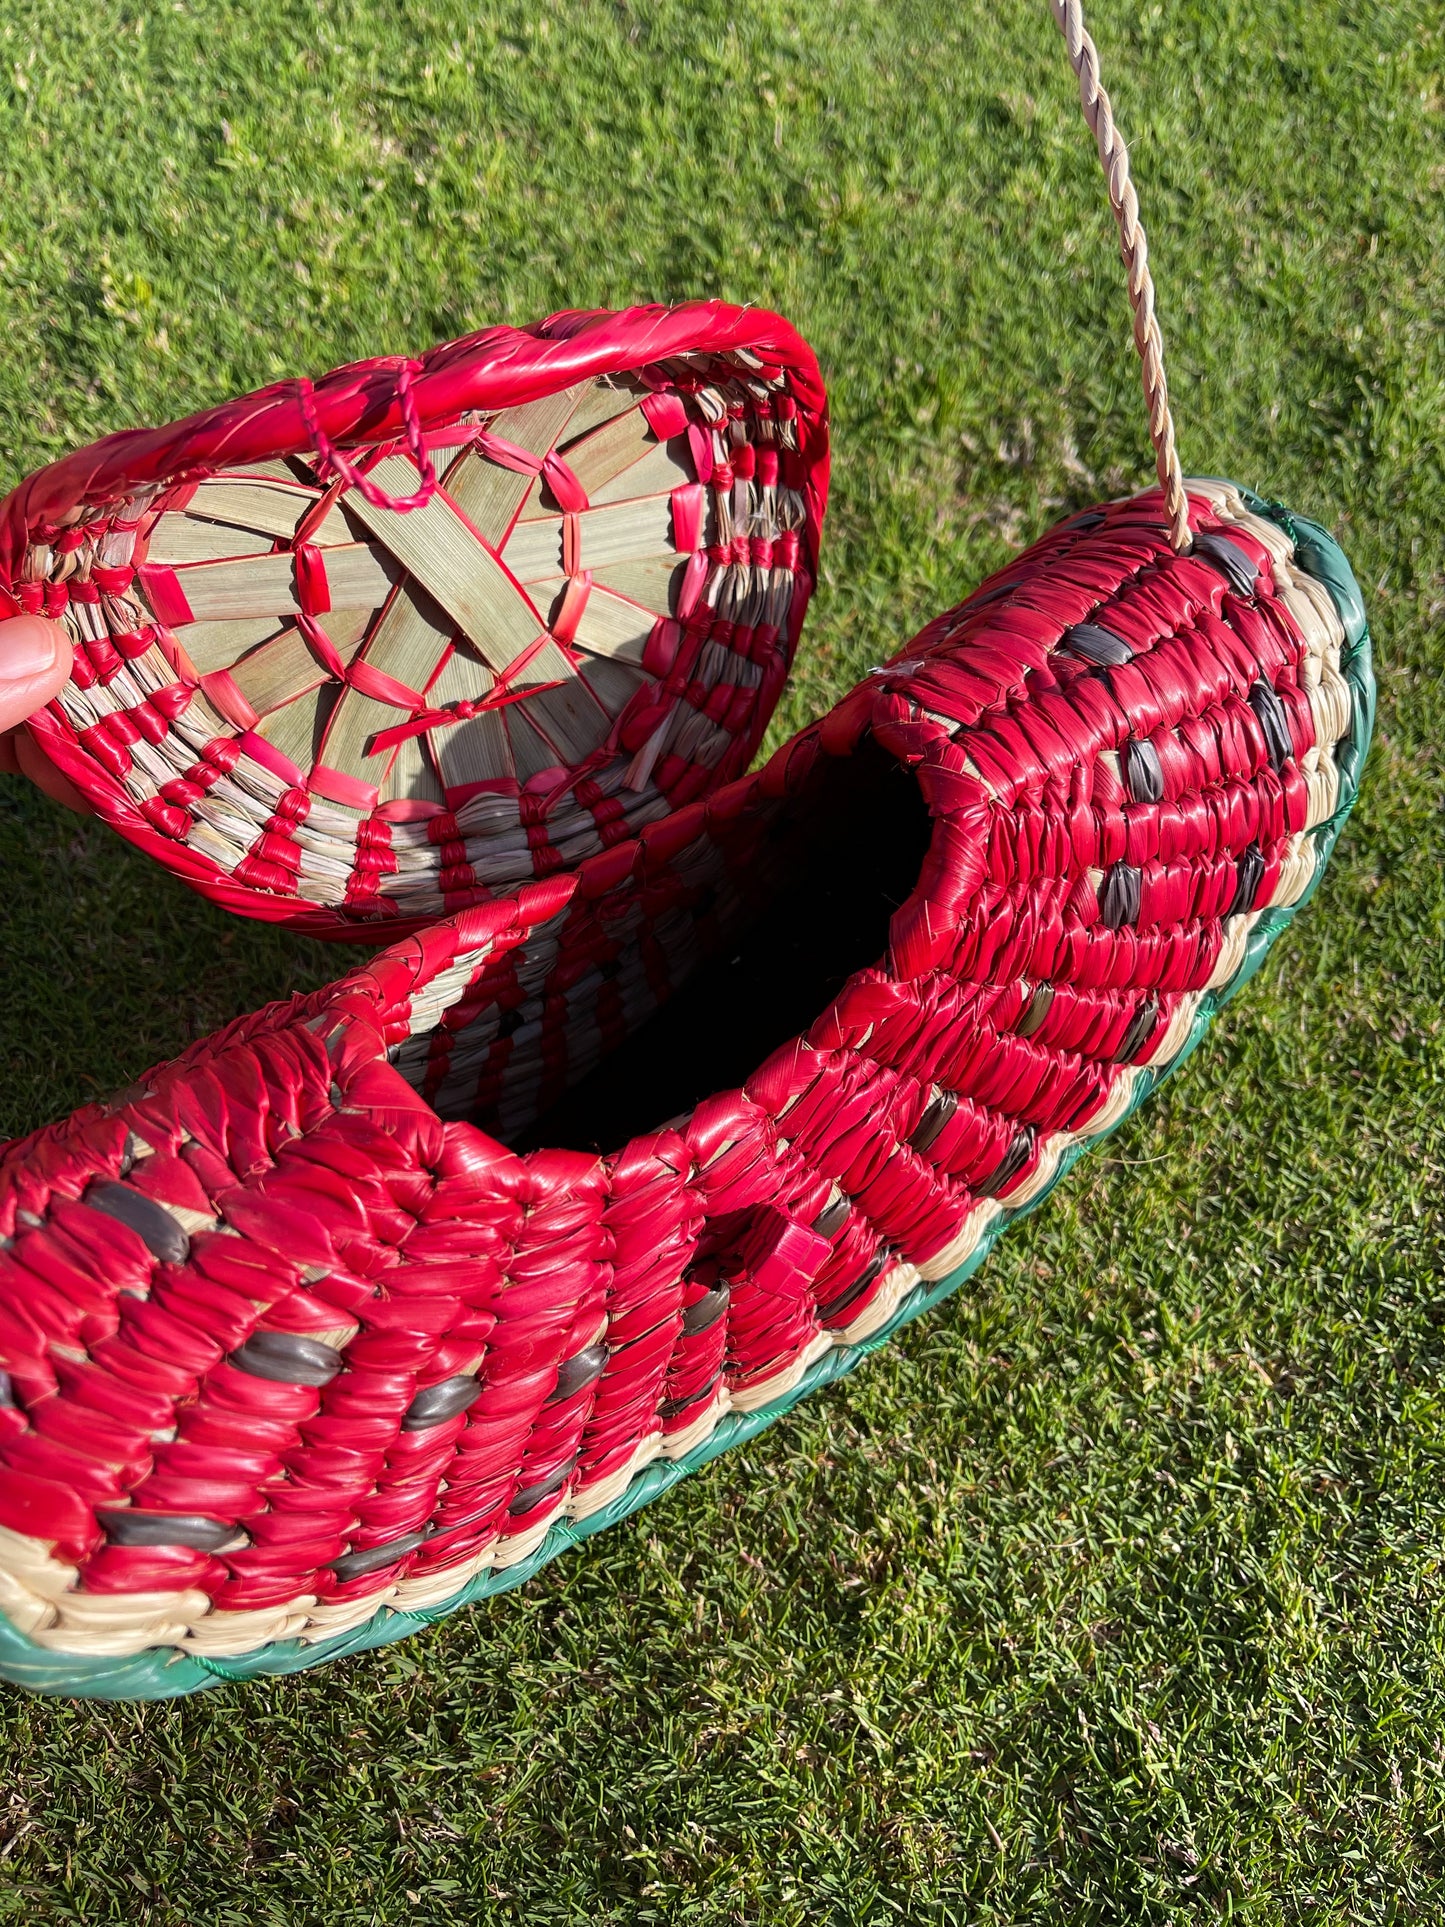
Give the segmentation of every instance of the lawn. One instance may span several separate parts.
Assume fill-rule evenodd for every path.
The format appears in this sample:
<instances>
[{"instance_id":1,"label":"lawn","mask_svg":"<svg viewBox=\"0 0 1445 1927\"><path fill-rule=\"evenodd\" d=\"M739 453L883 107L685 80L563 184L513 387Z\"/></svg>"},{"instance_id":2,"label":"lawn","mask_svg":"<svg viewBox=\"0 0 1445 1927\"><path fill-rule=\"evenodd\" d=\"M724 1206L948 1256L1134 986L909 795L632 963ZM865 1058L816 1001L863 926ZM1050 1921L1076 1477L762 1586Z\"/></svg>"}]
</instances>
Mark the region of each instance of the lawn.
<instances>
[{"instance_id":1,"label":"lawn","mask_svg":"<svg viewBox=\"0 0 1445 1927\"><path fill-rule=\"evenodd\" d=\"M483 1922L837 1923L1432 1922L1445 1909L1445 641L1445 260L1445 19L1437 0L1247 7L1235 0L1101 1L1094 21L1149 221L1186 469L1251 483L1335 528L1365 585L1381 678L1381 720L1361 802L1317 900L1176 1082L1006 1242L973 1284L857 1375L610 1535L424 1637L305 1676L144 1706L44 1703L0 1687L0 1918L181 1927ZM929 0L363 0L8 3L0 20L0 442L4 480L104 430L175 415L277 376L567 307L715 293L781 307L816 345L834 400L835 484L822 579L783 726L794 727L1063 513L1150 477L1120 272L1096 164L1047 8ZM222 917L108 836L11 781L0 787L6 958L0 1129L19 1132L119 1084L237 1012L335 973L343 955Z\"/></svg>"}]
</instances>

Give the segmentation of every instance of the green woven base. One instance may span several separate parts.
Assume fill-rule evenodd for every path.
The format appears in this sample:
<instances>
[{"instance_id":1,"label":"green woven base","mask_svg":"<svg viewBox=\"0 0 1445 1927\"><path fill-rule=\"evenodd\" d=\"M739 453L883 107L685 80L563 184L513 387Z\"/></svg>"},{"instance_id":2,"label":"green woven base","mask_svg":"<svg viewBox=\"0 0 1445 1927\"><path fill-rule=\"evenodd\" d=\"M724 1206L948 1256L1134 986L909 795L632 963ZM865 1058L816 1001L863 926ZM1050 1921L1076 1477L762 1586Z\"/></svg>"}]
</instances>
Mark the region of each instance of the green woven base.
<instances>
[{"instance_id":1,"label":"green woven base","mask_svg":"<svg viewBox=\"0 0 1445 1927\"><path fill-rule=\"evenodd\" d=\"M123 1658L76 1657L41 1648L0 1618L0 1678L41 1693L100 1699L158 1699L176 1697L231 1681L291 1673L409 1636L468 1604L522 1585L549 1560L635 1511L735 1445L749 1441L809 1394L851 1372L906 1324L943 1300L974 1274L1005 1229L1039 1205L1080 1156L1112 1133L1106 1129L1068 1148L1051 1183L1028 1203L996 1220L967 1262L939 1283L915 1287L886 1325L857 1345L835 1348L818 1360L794 1389L759 1411L726 1416L706 1441L677 1462L655 1462L637 1475L616 1502L581 1521L559 1520L533 1555L514 1566L479 1574L446 1602L420 1613L397 1612L383 1606L370 1620L349 1632L316 1642L278 1641L236 1658L208 1659L165 1648ZM1219 1010L1254 976L1272 945L1313 894L1340 830L1355 800L1374 721L1375 691L1370 642L1362 598L1343 551L1325 529L1243 489L1238 491L1251 510L1276 522L1295 544L1299 564L1329 591L1347 634L1341 669L1353 699L1350 733L1338 750L1340 785L1338 808L1311 833L1318 852L1313 879L1297 904L1264 910L1251 933L1243 963L1228 983L1203 998L1187 1042L1166 1067L1143 1070L1128 1117L1186 1060Z\"/></svg>"}]
</instances>

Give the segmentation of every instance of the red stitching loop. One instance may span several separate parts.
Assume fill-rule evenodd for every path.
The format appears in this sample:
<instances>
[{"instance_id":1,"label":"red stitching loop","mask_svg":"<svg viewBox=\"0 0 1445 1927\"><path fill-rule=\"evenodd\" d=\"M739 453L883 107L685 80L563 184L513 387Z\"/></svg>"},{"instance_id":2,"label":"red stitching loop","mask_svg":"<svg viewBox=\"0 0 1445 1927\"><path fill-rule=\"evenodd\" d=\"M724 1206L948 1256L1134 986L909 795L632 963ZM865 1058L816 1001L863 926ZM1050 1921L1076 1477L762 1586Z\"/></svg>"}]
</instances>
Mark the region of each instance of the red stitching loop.
<instances>
[{"instance_id":1,"label":"red stitching loop","mask_svg":"<svg viewBox=\"0 0 1445 1927\"><path fill-rule=\"evenodd\" d=\"M515 472L542 476L560 508L568 515L588 510L590 503L585 488L568 463L554 451L539 455L488 431L481 431L476 435L474 445L490 460Z\"/></svg>"},{"instance_id":2,"label":"red stitching loop","mask_svg":"<svg viewBox=\"0 0 1445 1927\"><path fill-rule=\"evenodd\" d=\"M514 686L518 677L555 638L545 629L502 670L496 673L492 690L479 699L462 699L439 708L420 708L423 698L417 697L417 711L407 723L383 729L373 737L368 754L375 756L429 730L472 718L561 686L561 680ZM395 689L409 695L400 684Z\"/></svg>"},{"instance_id":3,"label":"red stitching loop","mask_svg":"<svg viewBox=\"0 0 1445 1927\"><path fill-rule=\"evenodd\" d=\"M381 754L416 736L488 713L562 685L560 681L529 685L520 689L509 688L499 680L493 691L479 699L461 699L444 707L423 709L405 723L381 730L371 739L370 755Z\"/></svg>"},{"instance_id":4,"label":"red stitching loop","mask_svg":"<svg viewBox=\"0 0 1445 1927\"><path fill-rule=\"evenodd\" d=\"M314 618L329 612L332 606L330 587L324 559L319 548L309 542L297 543L293 551L297 598L301 613L308 617Z\"/></svg>"},{"instance_id":5,"label":"red stitching loop","mask_svg":"<svg viewBox=\"0 0 1445 1927\"><path fill-rule=\"evenodd\" d=\"M423 442L421 425L412 385L417 364L407 361L398 368L396 382L406 444L420 475L420 487L411 495L393 498L366 477L330 439L323 428L316 406L313 384L308 377L297 377L296 387L302 417L323 475L341 479L375 508L404 513L426 506L440 486L433 465Z\"/></svg>"},{"instance_id":6,"label":"red stitching loop","mask_svg":"<svg viewBox=\"0 0 1445 1927\"><path fill-rule=\"evenodd\" d=\"M309 647L330 676L345 683L347 676L347 669L332 641L320 624L310 615L302 611L297 614L296 627Z\"/></svg>"},{"instance_id":7,"label":"red stitching loop","mask_svg":"<svg viewBox=\"0 0 1445 1927\"><path fill-rule=\"evenodd\" d=\"M413 712L425 707L425 699L421 692L415 690L363 660L357 659L352 661L345 671L345 680L349 686L368 698Z\"/></svg>"}]
</instances>

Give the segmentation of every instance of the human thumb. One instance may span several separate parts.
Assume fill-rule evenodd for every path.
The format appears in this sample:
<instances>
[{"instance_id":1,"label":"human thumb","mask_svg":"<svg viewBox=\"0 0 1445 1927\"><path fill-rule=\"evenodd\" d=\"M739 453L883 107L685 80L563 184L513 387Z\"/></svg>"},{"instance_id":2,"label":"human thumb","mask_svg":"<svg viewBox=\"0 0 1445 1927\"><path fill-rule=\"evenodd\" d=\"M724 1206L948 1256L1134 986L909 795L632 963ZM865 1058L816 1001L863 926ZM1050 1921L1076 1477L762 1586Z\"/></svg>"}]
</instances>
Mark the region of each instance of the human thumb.
<instances>
[{"instance_id":1,"label":"human thumb","mask_svg":"<svg viewBox=\"0 0 1445 1927\"><path fill-rule=\"evenodd\" d=\"M55 800L82 813L88 808L85 798L51 763L23 725L25 721L57 695L70 674L73 650L62 626L36 615L24 614L0 621L0 772L23 774Z\"/></svg>"},{"instance_id":2,"label":"human thumb","mask_svg":"<svg viewBox=\"0 0 1445 1927\"><path fill-rule=\"evenodd\" d=\"M23 614L0 621L0 733L13 728L55 697L69 677L72 659L72 647L62 626L37 615Z\"/></svg>"}]
</instances>

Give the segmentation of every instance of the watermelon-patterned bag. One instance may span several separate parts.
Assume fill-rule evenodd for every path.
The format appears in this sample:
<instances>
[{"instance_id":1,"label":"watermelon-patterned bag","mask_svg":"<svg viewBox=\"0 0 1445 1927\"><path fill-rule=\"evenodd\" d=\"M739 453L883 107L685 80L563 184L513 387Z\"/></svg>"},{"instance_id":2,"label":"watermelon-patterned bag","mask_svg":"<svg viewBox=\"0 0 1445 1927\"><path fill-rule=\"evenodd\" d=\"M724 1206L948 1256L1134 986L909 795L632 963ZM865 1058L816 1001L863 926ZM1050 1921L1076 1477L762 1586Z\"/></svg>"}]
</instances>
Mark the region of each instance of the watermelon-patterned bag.
<instances>
[{"instance_id":1,"label":"watermelon-patterned bag","mask_svg":"<svg viewBox=\"0 0 1445 1927\"><path fill-rule=\"evenodd\" d=\"M1314 888L1356 791L1374 709L1365 611L1343 555L1322 528L1240 488L1181 478L1128 164L1073 0L1055 0L1119 213L1162 486L1071 518L915 640L764 765L641 822L616 817L597 841L488 896L474 866L467 908L414 929L337 983L234 1024L121 1093L0 1153L0 1674L43 1691L153 1697L307 1665L394 1638L525 1576L840 1375L970 1275L1000 1233L1175 1069ZM85 744L55 723L58 760L70 770ZM352 913L351 885L323 907L330 927Z\"/></svg>"}]
</instances>

